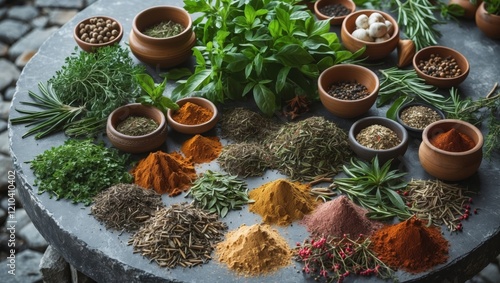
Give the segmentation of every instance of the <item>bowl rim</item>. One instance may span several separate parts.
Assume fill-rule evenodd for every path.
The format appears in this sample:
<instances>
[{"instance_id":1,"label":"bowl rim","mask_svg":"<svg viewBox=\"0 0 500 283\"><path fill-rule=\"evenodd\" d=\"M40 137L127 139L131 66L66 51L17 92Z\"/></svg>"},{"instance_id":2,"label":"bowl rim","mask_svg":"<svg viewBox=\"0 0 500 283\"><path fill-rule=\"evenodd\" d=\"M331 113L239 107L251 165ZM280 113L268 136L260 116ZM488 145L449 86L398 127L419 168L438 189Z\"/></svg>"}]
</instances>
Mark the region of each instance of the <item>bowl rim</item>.
<instances>
[{"instance_id":1,"label":"bowl rim","mask_svg":"<svg viewBox=\"0 0 500 283\"><path fill-rule=\"evenodd\" d=\"M114 110L109 114L107 122L108 128L112 134L120 138L131 140L138 140L150 137L162 132L164 127L167 125L167 120L165 114L159 109L153 106L144 105L140 103L130 103L119 107ZM132 136L124 134L118 131L115 126L111 122L112 117L122 110L126 108L130 108L131 107L138 107L146 109L149 109L154 112L160 113L161 121L157 128L153 131L147 134L138 136Z\"/></svg>"},{"instance_id":2,"label":"bowl rim","mask_svg":"<svg viewBox=\"0 0 500 283\"><path fill-rule=\"evenodd\" d=\"M356 103L371 99L374 95L377 96L380 88L380 81L378 77L375 72L366 67L354 64L347 64L340 64L334 65L328 68L321 72L318 78L318 87L322 90L319 95L321 95L323 91L323 97L327 99L337 102L348 103ZM324 79L327 73L337 69L344 69L346 68L353 68L357 70L356 75L364 72L370 75L376 81L376 85L374 90L368 95L360 99L351 100L347 100L336 98L328 94L328 90L324 89L321 83ZM334 81L329 83L331 84L339 81Z\"/></svg>"},{"instance_id":3,"label":"bowl rim","mask_svg":"<svg viewBox=\"0 0 500 283\"><path fill-rule=\"evenodd\" d=\"M413 66L416 72L424 78L436 80L442 82L447 82L460 81L468 76L470 69L470 65L466 57L460 52L452 48L445 46L437 45L429 46L421 49L416 52L412 60ZM418 67L417 61L419 56L422 56L423 53L433 49L436 50L446 50L452 53L454 58L459 57L465 62L465 70L458 76L451 78L443 78L431 76L426 74L421 71Z\"/></svg>"},{"instance_id":4,"label":"bowl rim","mask_svg":"<svg viewBox=\"0 0 500 283\"><path fill-rule=\"evenodd\" d=\"M374 9L364 9L362 10L358 10L348 14L342 23L341 32L344 31L344 34L354 41L367 46L380 46L383 44L390 42L396 37L400 37L399 32L400 34L399 26L396 20L389 14L383 11ZM349 18L356 16L368 12L371 14L375 12L380 13L385 19L390 21L393 25L394 29L389 39L379 42L370 42L361 40L356 38L352 36L352 31L347 30L346 24Z\"/></svg>"},{"instance_id":5,"label":"bowl rim","mask_svg":"<svg viewBox=\"0 0 500 283\"><path fill-rule=\"evenodd\" d=\"M391 119L385 117L377 116L371 116L360 119L353 123L349 130L348 136L357 146L361 147L364 151L372 153L379 153L396 152L402 149L407 146L409 139L409 135L406 129L402 125L395 121ZM378 121L384 121L391 126L382 125L394 131L393 127L397 128L401 131L402 135L400 138L401 142L394 147L387 149L374 149L361 145L356 139L354 135L354 131L363 123L369 121L375 122ZM370 123L371 126L377 123ZM362 130L361 128L358 132Z\"/></svg>"},{"instance_id":6,"label":"bowl rim","mask_svg":"<svg viewBox=\"0 0 500 283\"><path fill-rule=\"evenodd\" d=\"M77 43L85 45L91 47L95 47L97 48L106 46L111 45L120 41L123 36L123 32L124 33L122 24L119 21L112 17L103 15L95 15L97 16L93 16L85 18L79 21L75 26L73 30L73 36ZM119 28L119 34L113 40L103 43L88 43L82 40L78 35L78 30L79 25L90 20L90 19L94 18L102 18L109 19L116 22L118 24Z\"/></svg>"},{"instance_id":7,"label":"bowl rim","mask_svg":"<svg viewBox=\"0 0 500 283\"><path fill-rule=\"evenodd\" d=\"M439 153L446 155L453 156L465 156L475 152L481 150L484 142L484 138L480 130L475 126L468 122L457 119L443 119L438 121L437 121L430 124L423 130L422 135L422 142L432 150ZM475 132L478 137L478 141L475 146L471 149L466 151L456 152L448 151L440 149L434 146L430 141L428 137L429 131L440 124L454 124L464 126L469 128Z\"/></svg>"},{"instance_id":8,"label":"bowl rim","mask_svg":"<svg viewBox=\"0 0 500 283\"><path fill-rule=\"evenodd\" d=\"M410 107L415 106L423 106L431 109L438 113L439 116L441 116L441 120L446 119L446 116L444 112L436 107L430 104L428 104L424 102L418 102L412 101L414 102L409 102L404 104L399 107L396 113L396 120L404 127L408 130L420 133L425 129L420 129L412 127L408 125L402 121L400 115L402 111Z\"/></svg>"},{"instance_id":9,"label":"bowl rim","mask_svg":"<svg viewBox=\"0 0 500 283\"><path fill-rule=\"evenodd\" d=\"M182 37L186 34L191 32L192 28L192 20L190 14L186 10L182 8L177 6L167 5L156 5L158 6L153 6L140 11L134 17L132 21L132 29L134 33L135 33L137 37L141 37L147 39L151 41L155 41L174 40ZM176 35L164 38L152 37L145 34L137 28L137 23L138 19L146 13L156 9L167 9L175 11L185 16L188 20L188 24L182 32Z\"/></svg>"},{"instance_id":10,"label":"bowl rim","mask_svg":"<svg viewBox=\"0 0 500 283\"><path fill-rule=\"evenodd\" d=\"M350 14L355 12L356 10L356 5L354 1L350 0L318 0L314 2L314 11L316 15L320 15L327 20L339 20L337 21L343 20ZM350 13L346 14L347 15L333 17L329 17L325 15L319 11L319 6L321 5L321 7L325 6L328 4L334 4L336 3L342 4L347 3L349 3L349 6L347 6L343 5L350 10ZM322 6L321 4L325 3Z\"/></svg>"},{"instance_id":11,"label":"bowl rim","mask_svg":"<svg viewBox=\"0 0 500 283\"><path fill-rule=\"evenodd\" d=\"M187 102L191 102L200 106L202 105L197 104L196 101L203 101L209 104L211 109L210 109L213 113L212 118L207 121L203 123L199 124L191 125L183 124L178 122L173 119L172 114L177 110L168 109L167 111L167 115L168 123L174 125L178 127L183 127L189 129L196 129L200 127L202 127L212 123L217 119L218 115L218 110L214 103L208 99L203 97L198 97L192 96L194 97L188 97L182 98L176 101L176 103L180 106ZM181 103L183 104L178 104Z\"/></svg>"}]
</instances>

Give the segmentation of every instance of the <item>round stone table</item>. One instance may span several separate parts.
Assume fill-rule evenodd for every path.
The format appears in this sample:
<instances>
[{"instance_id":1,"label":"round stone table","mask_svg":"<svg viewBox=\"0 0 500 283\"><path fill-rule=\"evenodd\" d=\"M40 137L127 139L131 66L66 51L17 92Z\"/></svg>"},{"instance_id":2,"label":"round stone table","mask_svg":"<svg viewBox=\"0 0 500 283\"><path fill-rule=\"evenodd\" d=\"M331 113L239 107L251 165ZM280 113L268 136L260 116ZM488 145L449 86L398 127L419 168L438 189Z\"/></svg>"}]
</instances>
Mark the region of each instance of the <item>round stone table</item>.
<instances>
[{"instance_id":1,"label":"round stone table","mask_svg":"<svg viewBox=\"0 0 500 283\"><path fill-rule=\"evenodd\" d=\"M204 265L190 269L179 268L171 269L161 268L138 254L134 254L131 246L126 245L131 234L107 230L90 213L90 207L64 200L50 199L48 193L40 194L34 185L34 176L28 162L47 149L63 144L67 137L60 133L37 141L33 137L21 138L26 130L25 125L9 125L11 151L17 178L17 194L34 224L50 245L57 249L71 265L95 280L102 282L311 282L300 272L302 265L296 262L272 274L260 277L241 278L214 260ZM479 213L463 223L464 229L463 233L451 233L443 228L443 235L450 243L449 260L427 272L414 274L399 271L395 274L401 282L462 282L476 274L500 253L500 160L497 152L490 160L484 160L476 174L462 183L478 193L474 198L474 207L479 209ZM89 16L107 15L115 18L123 24L125 30L121 44L126 45L134 16L142 10L152 6L169 4L179 6L184 4L179 1L100 0L88 7L54 34L25 67L18 81L10 118L21 116L15 109L22 101L29 100L28 90L38 91L37 84L48 80L62 67L65 58L75 51L76 44L72 37L72 28L80 20ZM476 28L473 21L450 21L437 27L443 34L439 44L457 49L467 57L471 66L470 75L458 89L465 95L474 98L486 95L495 82L500 81L500 42L488 39ZM407 178L434 179L422 170L418 160L417 150L420 140L412 138L405 156L399 162L399 168L409 173ZM224 220L232 231L243 223L250 225L261 222L260 216L250 213L246 207L242 211L230 212ZM306 239L309 235L299 223L286 227L275 227L291 246ZM356 119L345 120L337 118L326 112L318 102L313 107L313 114L323 116L347 130ZM163 149L170 151L177 150L186 137L170 130L168 142ZM273 172L268 172L262 177L248 179L248 187L251 189L282 176ZM395 50L382 65L369 66L374 70L387 68L396 64L396 54ZM378 108L374 106L365 116L384 116L388 107ZM165 204L188 201L182 195L172 198L163 195ZM351 277L345 282L380 282L375 278ZM216 162L196 167L198 173L207 169L218 170ZM154 68L147 68L151 74L158 74ZM214 130L207 135L216 135L218 130ZM336 33L340 36L340 29L332 28ZM482 130L487 130L484 123Z\"/></svg>"}]
</instances>

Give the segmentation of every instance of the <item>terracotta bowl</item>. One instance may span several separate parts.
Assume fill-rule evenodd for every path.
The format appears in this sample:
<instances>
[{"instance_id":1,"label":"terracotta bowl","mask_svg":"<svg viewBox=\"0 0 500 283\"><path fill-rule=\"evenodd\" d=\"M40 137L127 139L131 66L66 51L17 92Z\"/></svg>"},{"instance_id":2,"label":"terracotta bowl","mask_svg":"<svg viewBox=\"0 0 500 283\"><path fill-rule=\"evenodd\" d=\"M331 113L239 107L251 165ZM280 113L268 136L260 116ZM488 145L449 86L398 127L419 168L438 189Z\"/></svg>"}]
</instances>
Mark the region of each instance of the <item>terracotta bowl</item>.
<instances>
[{"instance_id":1,"label":"terracotta bowl","mask_svg":"<svg viewBox=\"0 0 500 283\"><path fill-rule=\"evenodd\" d=\"M179 123L172 118L172 116L175 111L170 109L167 112L167 120L170 127L176 131L181 133L194 135L195 134L200 134L208 131L215 127L219 119L217 107L209 100L205 98L199 97L188 97L180 99L176 102L181 108L185 103L190 102L211 110L213 114L212 118L208 121L204 123L195 125L188 125Z\"/></svg>"},{"instance_id":2,"label":"terracotta bowl","mask_svg":"<svg viewBox=\"0 0 500 283\"><path fill-rule=\"evenodd\" d=\"M329 16L325 15L320 12L321 8L322 8L328 5L333 5L338 4L342 5L348 9L352 12L355 11L356 7L355 3L351 0L317 0L314 4L314 10L316 17L320 20L326 20L330 19L330 24L333 25L341 25L343 21L346 17L348 15L341 16L337 16L333 18Z\"/></svg>"},{"instance_id":3,"label":"terracotta bowl","mask_svg":"<svg viewBox=\"0 0 500 283\"><path fill-rule=\"evenodd\" d=\"M97 49L101 47L108 46L119 43L123 36L123 28L120 22L113 18L105 16L94 16L85 19L79 22L75 27L73 31L73 36L76 42L81 49L87 52L93 52ZM117 29L118 33L113 39L100 43L93 43L87 42L81 38L81 33L82 25L90 24L91 20L95 18L101 18L107 21L116 22L117 26L116 31ZM103 37L107 35L103 34Z\"/></svg>"},{"instance_id":4,"label":"terracotta bowl","mask_svg":"<svg viewBox=\"0 0 500 283\"><path fill-rule=\"evenodd\" d=\"M371 161L377 155L380 163L384 163L391 159L396 159L400 156L404 155L407 149L408 145L409 136L405 128L395 121L384 117L373 116L369 117L363 118L355 122L351 127L348 134L348 139L351 149L355 152L358 157L367 161ZM400 144L392 148L384 150L371 149L360 144L356 139L356 137L360 131L370 126L377 124L388 128L395 132L401 142Z\"/></svg>"},{"instance_id":5,"label":"terracotta bowl","mask_svg":"<svg viewBox=\"0 0 500 283\"><path fill-rule=\"evenodd\" d=\"M483 136L480 130L472 124L460 120L452 119L445 119L433 123L426 127L422 134L422 141L420 145L418 153L420 162L425 171L431 175L437 178L448 181L459 181L467 178L473 175L478 169L481 163L482 159ZM467 151L461 152L452 152L439 149L430 143L429 139L435 135L449 130L454 127L457 131L467 134L476 143L475 147Z\"/></svg>"},{"instance_id":6,"label":"terracotta bowl","mask_svg":"<svg viewBox=\"0 0 500 283\"><path fill-rule=\"evenodd\" d=\"M375 102L377 98L380 85L378 77L374 72L367 68L362 66L351 64L338 64L340 65L335 65L323 71L318 78L318 90L320 99L325 108L334 115L343 118L351 118L359 116L367 112ZM368 89L369 95L361 99L355 100L344 100L333 97L328 93L330 86L334 83L342 81L354 81L363 85Z\"/></svg>"},{"instance_id":7,"label":"terracotta bowl","mask_svg":"<svg viewBox=\"0 0 500 283\"><path fill-rule=\"evenodd\" d=\"M395 50L399 41L399 27L395 19L387 13L376 10L358 10L348 15L343 21L341 29L341 37L342 43L345 47L347 49L352 52L356 52L366 45L366 49L362 56L363 57L370 61L383 59ZM393 31L390 35L390 38L382 42L369 42L358 39L352 36L352 32L357 28L355 22L358 16L364 14L368 16L375 12L380 13L384 18L392 23Z\"/></svg>"},{"instance_id":8,"label":"terracotta bowl","mask_svg":"<svg viewBox=\"0 0 500 283\"><path fill-rule=\"evenodd\" d=\"M431 105L425 103L415 102L411 102L413 103L408 103L400 107L397 112L396 120L407 130L410 135L411 136L417 138L421 138L422 136L423 129L421 129L407 125L402 119L401 116L404 110L405 110L413 106L423 106L429 108L433 110L439 115L441 120L445 118L445 114L439 109Z\"/></svg>"},{"instance_id":9,"label":"terracotta bowl","mask_svg":"<svg viewBox=\"0 0 500 283\"><path fill-rule=\"evenodd\" d=\"M475 14L475 21L478 28L488 37L494 39L500 39L500 15L491 14L487 13L485 7L485 2L482 2L478 7Z\"/></svg>"},{"instance_id":10,"label":"terracotta bowl","mask_svg":"<svg viewBox=\"0 0 500 283\"><path fill-rule=\"evenodd\" d=\"M162 68L168 68L176 66L182 63L192 56L192 50L196 40L195 35L192 29L192 20L190 14L182 8L171 6L156 6L144 10L137 14L134 19L132 25L132 30L129 39L129 45L132 52L139 60L149 65ZM157 38L145 35L143 32L148 28L163 21L171 20L184 26L186 30L175 36L164 38Z\"/></svg>"},{"instance_id":11,"label":"terracotta bowl","mask_svg":"<svg viewBox=\"0 0 500 283\"><path fill-rule=\"evenodd\" d=\"M131 153L141 153L153 150L161 146L166 141L167 135L167 122L165 116L162 111L157 108L150 106L146 106L139 103L132 103L116 109L108 116L106 132L109 140L115 147L123 151ZM152 119L159 125L156 130L148 134L140 136L131 136L123 134L117 131L116 128L120 122L124 121L128 116L140 116Z\"/></svg>"},{"instance_id":12,"label":"terracotta bowl","mask_svg":"<svg viewBox=\"0 0 500 283\"><path fill-rule=\"evenodd\" d=\"M420 78L424 79L427 84L435 86L439 88L447 88L456 87L466 79L469 73L470 69L469 64L466 58L459 52L450 48L442 46L431 46L422 49L416 53L413 59L413 66L417 74ZM419 62L423 60L424 61L429 59L432 54L438 55L444 58L450 56L456 60L458 66L462 71L460 75L452 78L441 78L428 75L421 71L418 67Z\"/></svg>"}]
</instances>

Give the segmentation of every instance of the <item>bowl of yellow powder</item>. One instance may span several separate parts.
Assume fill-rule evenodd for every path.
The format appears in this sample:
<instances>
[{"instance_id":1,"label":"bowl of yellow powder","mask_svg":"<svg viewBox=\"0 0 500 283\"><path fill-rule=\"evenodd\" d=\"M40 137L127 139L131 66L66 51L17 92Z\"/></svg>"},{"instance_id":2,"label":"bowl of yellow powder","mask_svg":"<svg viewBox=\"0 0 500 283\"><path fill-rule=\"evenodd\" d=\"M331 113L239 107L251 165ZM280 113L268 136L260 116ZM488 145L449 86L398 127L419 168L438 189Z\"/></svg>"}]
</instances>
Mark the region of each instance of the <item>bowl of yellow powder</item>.
<instances>
[{"instance_id":1,"label":"bowl of yellow powder","mask_svg":"<svg viewBox=\"0 0 500 283\"><path fill-rule=\"evenodd\" d=\"M185 134L200 134L208 131L215 127L218 121L218 111L216 106L210 100L200 97L186 97L175 102L179 105L179 110L173 110L169 109L167 112L167 117L168 125L175 131Z\"/></svg>"}]
</instances>

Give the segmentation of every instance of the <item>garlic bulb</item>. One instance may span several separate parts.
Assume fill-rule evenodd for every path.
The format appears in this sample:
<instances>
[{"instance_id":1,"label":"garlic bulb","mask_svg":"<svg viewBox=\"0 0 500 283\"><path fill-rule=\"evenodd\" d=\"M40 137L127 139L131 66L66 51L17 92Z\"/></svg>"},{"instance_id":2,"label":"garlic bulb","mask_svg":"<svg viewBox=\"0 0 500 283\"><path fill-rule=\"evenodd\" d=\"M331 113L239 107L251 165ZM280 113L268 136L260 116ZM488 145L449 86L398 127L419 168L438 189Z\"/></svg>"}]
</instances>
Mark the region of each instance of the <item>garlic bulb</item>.
<instances>
[{"instance_id":1,"label":"garlic bulb","mask_svg":"<svg viewBox=\"0 0 500 283\"><path fill-rule=\"evenodd\" d=\"M369 35L368 31L365 29L356 29L352 34L353 37L363 41L372 42L375 40L371 37Z\"/></svg>"},{"instance_id":2,"label":"garlic bulb","mask_svg":"<svg viewBox=\"0 0 500 283\"><path fill-rule=\"evenodd\" d=\"M375 12L369 16L368 21L369 25L373 24L374 23L383 23L385 22L385 18L379 13Z\"/></svg>"},{"instance_id":3,"label":"garlic bulb","mask_svg":"<svg viewBox=\"0 0 500 283\"><path fill-rule=\"evenodd\" d=\"M368 30L369 34L369 36L376 38L379 38L387 34L388 27L384 24L386 23L377 22L372 24L371 24Z\"/></svg>"},{"instance_id":4,"label":"garlic bulb","mask_svg":"<svg viewBox=\"0 0 500 283\"><path fill-rule=\"evenodd\" d=\"M367 29L369 27L368 20L368 16L364 14L361 14L356 18L355 23L357 29Z\"/></svg>"}]
</instances>

